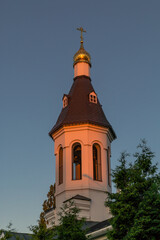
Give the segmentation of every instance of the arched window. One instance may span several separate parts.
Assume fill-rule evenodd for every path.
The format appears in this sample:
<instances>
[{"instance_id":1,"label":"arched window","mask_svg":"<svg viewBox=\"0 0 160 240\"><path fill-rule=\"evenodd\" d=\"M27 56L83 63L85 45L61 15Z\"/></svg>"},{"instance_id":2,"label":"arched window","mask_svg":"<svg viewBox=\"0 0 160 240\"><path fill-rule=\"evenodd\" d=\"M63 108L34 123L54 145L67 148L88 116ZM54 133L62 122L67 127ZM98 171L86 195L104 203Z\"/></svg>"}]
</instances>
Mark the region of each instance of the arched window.
<instances>
[{"instance_id":1,"label":"arched window","mask_svg":"<svg viewBox=\"0 0 160 240\"><path fill-rule=\"evenodd\" d=\"M107 175L108 181L108 185L111 186L111 182L110 169L110 149L108 146L107 155Z\"/></svg>"},{"instance_id":2,"label":"arched window","mask_svg":"<svg viewBox=\"0 0 160 240\"><path fill-rule=\"evenodd\" d=\"M59 185L63 183L63 151L62 147L60 147L59 152Z\"/></svg>"},{"instance_id":3,"label":"arched window","mask_svg":"<svg viewBox=\"0 0 160 240\"><path fill-rule=\"evenodd\" d=\"M81 145L79 143L75 143L72 148L72 180L78 180L82 179L82 175L81 171L82 173L81 168L82 168L81 163Z\"/></svg>"},{"instance_id":4,"label":"arched window","mask_svg":"<svg viewBox=\"0 0 160 240\"><path fill-rule=\"evenodd\" d=\"M97 96L95 92L91 92L89 95L89 101L93 103L97 103Z\"/></svg>"},{"instance_id":5,"label":"arched window","mask_svg":"<svg viewBox=\"0 0 160 240\"><path fill-rule=\"evenodd\" d=\"M65 108L68 104L68 99L67 95L64 95L63 98L63 108Z\"/></svg>"},{"instance_id":6,"label":"arched window","mask_svg":"<svg viewBox=\"0 0 160 240\"><path fill-rule=\"evenodd\" d=\"M101 164L101 149L99 145L98 144L94 144L93 147L93 179L98 181L102 181L102 177Z\"/></svg>"}]
</instances>

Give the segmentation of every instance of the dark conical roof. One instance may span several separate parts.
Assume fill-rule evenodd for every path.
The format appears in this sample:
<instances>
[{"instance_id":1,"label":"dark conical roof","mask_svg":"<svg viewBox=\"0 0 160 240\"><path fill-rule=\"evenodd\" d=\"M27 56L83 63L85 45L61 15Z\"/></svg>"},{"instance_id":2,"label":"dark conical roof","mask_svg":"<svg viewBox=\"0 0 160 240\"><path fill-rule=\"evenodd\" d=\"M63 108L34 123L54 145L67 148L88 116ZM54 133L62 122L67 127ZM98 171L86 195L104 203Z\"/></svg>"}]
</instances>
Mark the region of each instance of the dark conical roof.
<instances>
[{"instance_id":1,"label":"dark conical roof","mask_svg":"<svg viewBox=\"0 0 160 240\"><path fill-rule=\"evenodd\" d=\"M88 123L109 128L113 136L113 138L116 138L116 135L110 124L106 118L102 108L98 100L96 104L89 101L89 94L94 91L90 78L86 76L79 76L74 79L74 80L73 84L68 95L68 106L62 109L60 114L56 123L49 133L50 136L56 131L63 126L75 124L81 124Z\"/></svg>"}]
</instances>

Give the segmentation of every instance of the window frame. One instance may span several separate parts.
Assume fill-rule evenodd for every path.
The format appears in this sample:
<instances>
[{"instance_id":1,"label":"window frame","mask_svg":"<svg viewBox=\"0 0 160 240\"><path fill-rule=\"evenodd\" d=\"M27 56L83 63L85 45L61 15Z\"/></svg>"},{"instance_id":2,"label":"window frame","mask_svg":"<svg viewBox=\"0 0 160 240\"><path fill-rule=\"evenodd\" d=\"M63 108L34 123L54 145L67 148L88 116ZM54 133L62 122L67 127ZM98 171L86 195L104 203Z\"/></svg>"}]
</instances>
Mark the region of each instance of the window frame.
<instances>
[{"instance_id":1,"label":"window frame","mask_svg":"<svg viewBox=\"0 0 160 240\"><path fill-rule=\"evenodd\" d=\"M95 92L91 92L89 95L89 100L92 104L93 103L97 104L97 96Z\"/></svg>"},{"instance_id":2,"label":"window frame","mask_svg":"<svg viewBox=\"0 0 160 240\"><path fill-rule=\"evenodd\" d=\"M63 98L63 108L67 107L68 105L68 97L65 95Z\"/></svg>"},{"instance_id":3,"label":"window frame","mask_svg":"<svg viewBox=\"0 0 160 240\"><path fill-rule=\"evenodd\" d=\"M111 154L110 147L108 147L107 152L107 178L108 184L111 188L111 180L110 167L110 158Z\"/></svg>"},{"instance_id":4,"label":"window frame","mask_svg":"<svg viewBox=\"0 0 160 240\"><path fill-rule=\"evenodd\" d=\"M62 146L59 148L59 153L58 157L59 163L59 185L63 184L63 149ZM60 152L61 150L62 152Z\"/></svg>"},{"instance_id":5,"label":"window frame","mask_svg":"<svg viewBox=\"0 0 160 240\"><path fill-rule=\"evenodd\" d=\"M82 180L82 147L80 143L78 142L77 142L73 144L72 147L72 180ZM74 161L75 154L74 153L75 149L78 145L80 148L80 163L76 165ZM78 165L80 165L79 167L79 171L78 169Z\"/></svg>"},{"instance_id":6,"label":"window frame","mask_svg":"<svg viewBox=\"0 0 160 240\"><path fill-rule=\"evenodd\" d=\"M101 147L98 143L94 143L92 147L92 153L93 169L93 179L94 181L98 181L102 182L102 166L101 151ZM97 156L95 160L94 156L94 146L97 152Z\"/></svg>"}]
</instances>

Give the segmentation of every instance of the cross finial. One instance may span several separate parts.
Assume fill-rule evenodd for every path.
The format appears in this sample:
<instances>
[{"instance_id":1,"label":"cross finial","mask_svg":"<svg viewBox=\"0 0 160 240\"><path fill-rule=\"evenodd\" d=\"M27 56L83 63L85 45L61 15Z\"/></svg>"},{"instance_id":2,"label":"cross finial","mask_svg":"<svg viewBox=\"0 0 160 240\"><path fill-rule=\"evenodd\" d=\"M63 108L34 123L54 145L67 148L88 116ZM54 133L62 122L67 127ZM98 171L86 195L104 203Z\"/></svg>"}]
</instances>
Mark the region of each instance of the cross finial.
<instances>
[{"instance_id":1,"label":"cross finial","mask_svg":"<svg viewBox=\"0 0 160 240\"><path fill-rule=\"evenodd\" d=\"M87 33L86 32L82 27L76 29L80 31L81 31L81 38L80 36L81 40L81 43L83 43L83 32Z\"/></svg>"}]
</instances>

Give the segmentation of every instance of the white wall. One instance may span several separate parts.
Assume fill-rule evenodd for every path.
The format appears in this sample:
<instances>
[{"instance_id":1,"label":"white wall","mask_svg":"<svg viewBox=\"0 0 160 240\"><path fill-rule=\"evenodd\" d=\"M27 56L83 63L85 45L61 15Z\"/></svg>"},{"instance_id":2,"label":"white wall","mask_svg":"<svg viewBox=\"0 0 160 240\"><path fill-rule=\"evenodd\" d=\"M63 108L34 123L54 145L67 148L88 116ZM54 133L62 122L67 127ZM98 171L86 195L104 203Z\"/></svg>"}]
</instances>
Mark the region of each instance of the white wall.
<instances>
[{"instance_id":1,"label":"white wall","mask_svg":"<svg viewBox=\"0 0 160 240\"><path fill-rule=\"evenodd\" d=\"M110 147L109 132L107 128L97 126L89 124L84 124L82 125L67 126L62 128L56 133L52 136L55 142L56 168L56 211L58 212L64 201L78 194L87 197L91 199L90 216L90 221L102 221L110 217L110 215L108 211L104 205L105 200L107 196L105 191L111 191L111 189L108 185L107 180L107 148ZM82 155L81 159L82 163L82 180L72 180L72 146L75 142L79 142L81 145ZM101 148L101 154L102 176L102 181L97 181L93 180L93 160L92 147L94 143L98 143ZM58 174L59 170L58 152L61 145L63 149L63 184L59 185L59 178Z\"/></svg>"}]
</instances>

